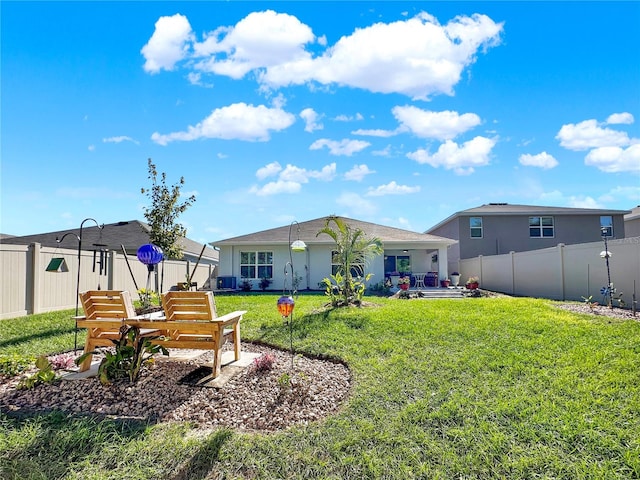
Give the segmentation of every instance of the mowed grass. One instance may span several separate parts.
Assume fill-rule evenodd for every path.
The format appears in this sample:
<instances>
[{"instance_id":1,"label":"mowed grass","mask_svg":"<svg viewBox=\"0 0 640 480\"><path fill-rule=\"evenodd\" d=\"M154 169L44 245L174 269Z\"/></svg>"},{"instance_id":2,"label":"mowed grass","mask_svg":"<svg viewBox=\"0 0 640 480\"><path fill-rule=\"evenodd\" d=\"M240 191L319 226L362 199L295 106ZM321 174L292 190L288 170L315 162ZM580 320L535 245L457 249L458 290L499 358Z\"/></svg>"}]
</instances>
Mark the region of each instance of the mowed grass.
<instances>
[{"instance_id":1,"label":"mowed grass","mask_svg":"<svg viewBox=\"0 0 640 480\"><path fill-rule=\"evenodd\" d=\"M202 435L187 424L159 425L77 417L56 413L17 417L3 414L0 418L0 478L165 479L243 478L422 479L640 478L640 322L579 315L555 308L552 301L531 299L487 298L456 300L395 300L367 297L376 306L358 309L325 310L323 295L300 295L294 311L294 347L297 351L340 358L348 364L353 376L353 393L337 415L307 426L298 426L273 434L254 434L220 430ZM73 323L68 312L0 321L0 352L47 353L73 348ZM219 313L240 309L248 310L242 325L243 340L257 340L288 348L290 333L275 309L277 294L217 296Z\"/></svg>"}]
</instances>

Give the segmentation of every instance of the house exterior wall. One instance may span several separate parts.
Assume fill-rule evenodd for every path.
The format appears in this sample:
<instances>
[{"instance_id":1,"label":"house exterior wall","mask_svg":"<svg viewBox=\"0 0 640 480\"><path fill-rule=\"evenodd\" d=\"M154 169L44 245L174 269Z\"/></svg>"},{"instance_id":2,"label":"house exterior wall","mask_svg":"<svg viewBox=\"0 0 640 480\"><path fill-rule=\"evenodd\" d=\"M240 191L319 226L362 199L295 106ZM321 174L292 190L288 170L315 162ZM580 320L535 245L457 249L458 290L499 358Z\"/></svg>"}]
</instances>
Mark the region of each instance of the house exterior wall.
<instances>
[{"instance_id":1,"label":"house exterior wall","mask_svg":"<svg viewBox=\"0 0 640 480\"><path fill-rule=\"evenodd\" d=\"M268 286L269 291L283 289L285 277L284 267L292 260L296 277L300 278L297 290L318 290L323 279L331 276L331 253L334 245L310 245L305 252L291 252L290 258L288 245L244 245L242 246L223 246L220 250L220 276L235 276L238 289L242 281L240 263L241 252L261 252L268 251L273 253L272 272L273 270L272 283ZM376 283L384 279L384 272L383 255L375 258L366 271L375 274L370 283ZM287 289L291 289L291 268L287 266ZM250 279L252 286L252 290L259 290L259 279Z\"/></svg>"},{"instance_id":2,"label":"house exterior wall","mask_svg":"<svg viewBox=\"0 0 640 480\"><path fill-rule=\"evenodd\" d=\"M640 236L640 213L637 217L630 220L625 220L625 237L636 237Z\"/></svg>"},{"instance_id":3,"label":"house exterior wall","mask_svg":"<svg viewBox=\"0 0 640 480\"><path fill-rule=\"evenodd\" d=\"M460 222L453 220L442 225L430 233L439 236L447 238L458 239L460 238ZM461 248L459 242L448 247L447 262L447 271L450 273L458 271L459 267L460 252Z\"/></svg>"},{"instance_id":4,"label":"house exterior wall","mask_svg":"<svg viewBox=\"0 0 640 480\"><path fill-rule=\"evenodd\" d=\"M449 270L457 269L458 258L471 258L481 255L495 255L506 254L512 251L520 252L552 247L559 243L574 244L600 240L600 215L540 215L554 217L554 237L533 238L529 237L529 217L533 215L463 215L455 218L430 233L441 236L456 235L459 243L449 248ZM613 239L625 237L625 223L622 215L613 215ZM482 217L482 238L471 238L470 217Z\"/></svg>"}]
</instances>

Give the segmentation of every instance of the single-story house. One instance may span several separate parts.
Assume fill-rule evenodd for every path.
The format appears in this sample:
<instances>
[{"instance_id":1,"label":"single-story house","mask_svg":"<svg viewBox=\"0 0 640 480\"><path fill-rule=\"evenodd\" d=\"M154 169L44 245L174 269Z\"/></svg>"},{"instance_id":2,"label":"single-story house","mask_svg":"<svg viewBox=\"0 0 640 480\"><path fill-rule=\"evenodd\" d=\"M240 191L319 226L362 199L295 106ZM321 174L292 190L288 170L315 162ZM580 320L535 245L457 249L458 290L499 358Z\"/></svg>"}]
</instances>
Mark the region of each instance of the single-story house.
<instances>
[{"instance_id":1,"label":"single-story house","mask_svg":"<svg viewBox=\"0 0 640 480\"><path fill-rule=\"evenodd\" d=\"M139 247L150 242L149 236L151 229L148 224L137 220L131 220L109 224L105 224L103 228L99 228L94 222L86 223L82 229L82 251L97 251L104 250L122 252L123 245L127 254L135 257ZM65 230L22 236L8 236L2 239L2 243L8 244L27 245L38 243L46 247L78 250L78 239L80 232L79 228ZM200 265L218 265L218 252L209 246L201 244L187 238L180 238L184 256L182 260L196 263L200 258ZM61 239L59 244L56 239Z\"/></svg>"},{"instance_id":2,"label":"single-story house","mask_svg":"<svg viewBox=\"0 0 640 480\"><path fill-rule=\"evenodd\" d=\"M449 268L456 268L460 259L474 258L480 255L495 255L534 250L556 246L561 243L568 245L601 241L603 228L608 239L619 239L625 237L625 215L631 211L618 210L557 207L522 205L503 203L491 203L455 213L428 230L425 233L453 239L458 242L450 248L448 258Z\"/></svg>"},{"instance_id":3,"label":"single-story house","mask_svg":"<svg viewBox=\"0 0 640 480\"><path fill-rule=\"evenodd\" d=\"M299 290L318 290L323 279L329 277L333 273L332 254L335 243L329 235L317 233L326 225L327 216L312 220L301 222L214 242L214 247L220 249L218 288L239 288L241 282L247 280L258 290L261 278L271 279L269 289L278 290L284 287L285 269L288 262L292 262ZM433 282L434 286L449 276L447 257L449 247L457 242L450 239L381 225L348 218L339 217L353 229L361 229L367 237L377 237L383 242L384 254L373 259L366 269L366 273L373 273L371 284L381 283L394 272L411 273L414 286L416 281ZM290 244L299 239L306 243L306 250L300 252L291 250ZM287 281L291 283L291 267L287 268ZM335 224L329 223L330 227L335 229Z\"/></svg>"}]
</instances>

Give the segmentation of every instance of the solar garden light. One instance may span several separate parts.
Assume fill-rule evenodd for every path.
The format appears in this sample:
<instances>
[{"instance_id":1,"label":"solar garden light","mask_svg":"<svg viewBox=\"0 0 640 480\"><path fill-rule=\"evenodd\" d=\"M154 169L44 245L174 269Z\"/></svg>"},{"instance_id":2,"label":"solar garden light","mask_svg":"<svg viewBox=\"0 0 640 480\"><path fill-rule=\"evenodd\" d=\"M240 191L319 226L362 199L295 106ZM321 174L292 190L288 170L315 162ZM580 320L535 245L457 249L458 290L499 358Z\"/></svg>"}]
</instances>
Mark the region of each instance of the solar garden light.
<instances>
[{"instance_id":1,"label":"solar garden light","mask_svg":"<svg viewBox=\"0 0 640 480\"><path fill-rule=\"evenodd\" d=\"M293 257L292 252L301 252L305 251L307 247L304 241L300 240L300 230L298 221L293 221L289 227L288 245L289 253L289 260L284 267L283 295L277 301L277 308L279 312L288 324L289 327L290 341L291 365L292 371L294 366L293 343L293 312L295 304L294 295L297 295L297 287L295 279L295 272L293 262ZM294 223L297 225L297 239L292 244L291 239L292 227ZM287 295L288 266L291 270L291 286Z\"/></svg>"}]
</instances>

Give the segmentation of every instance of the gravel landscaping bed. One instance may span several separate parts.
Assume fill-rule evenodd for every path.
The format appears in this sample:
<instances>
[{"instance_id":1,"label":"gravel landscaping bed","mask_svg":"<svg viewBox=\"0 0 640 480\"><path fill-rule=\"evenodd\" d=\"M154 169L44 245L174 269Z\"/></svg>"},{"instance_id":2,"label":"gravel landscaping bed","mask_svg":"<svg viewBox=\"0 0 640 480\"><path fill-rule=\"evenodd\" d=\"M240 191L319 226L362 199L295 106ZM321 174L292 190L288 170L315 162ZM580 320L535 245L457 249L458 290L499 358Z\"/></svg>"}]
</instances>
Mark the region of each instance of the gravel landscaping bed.
<instances>
[{"instance_id":1,"label":"gravel landscaping bed","mask_svg":"<svg viewBox=\"0 0 640 480\"><path fill-rule=\"evenodd\" d=\"M580 313L594 315L623 319L635 319L636 321L640 321L640 315L638 312L634 317L632 310L628 309L616 308L618 307L611 308L601 305L596 305L590 306L586 304L574 303L569 303L565 304L559 304L558 308L571 311L576 313Z\"/></svg>"},{"instance_id":2,"label":"gravel landscaping bed","mask_svg":"<svg viewBox=\"0 0 640 480\"><path fill-rule=\"evenodd\" d=\"M66 380L48 384L41 384L30 390L16 390L17 379L5 379L0 384L0 410L20 413L43 412L56 410L71 414L89 414L118 418L131 418L155 422L168 421L189 421L204 429L222 426L248 431L274 431L296 424L303 424L319 420L337 411L349 395L351 383L351 375L347 367L340 363L295 355L293 372L290 353L265 346L243 343L241 350L272 355L275 361L271 370L257 371L253 365L241 371L220 388L196 387L179 381L211 359L212 352L206 352L193 360L181 362L163 360L144 370L137 383L121 382L103 386L96 377L82 380Z\"/></svg>"}]
</instances>

